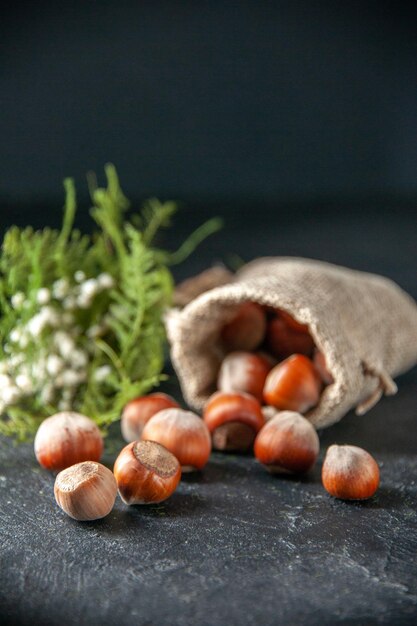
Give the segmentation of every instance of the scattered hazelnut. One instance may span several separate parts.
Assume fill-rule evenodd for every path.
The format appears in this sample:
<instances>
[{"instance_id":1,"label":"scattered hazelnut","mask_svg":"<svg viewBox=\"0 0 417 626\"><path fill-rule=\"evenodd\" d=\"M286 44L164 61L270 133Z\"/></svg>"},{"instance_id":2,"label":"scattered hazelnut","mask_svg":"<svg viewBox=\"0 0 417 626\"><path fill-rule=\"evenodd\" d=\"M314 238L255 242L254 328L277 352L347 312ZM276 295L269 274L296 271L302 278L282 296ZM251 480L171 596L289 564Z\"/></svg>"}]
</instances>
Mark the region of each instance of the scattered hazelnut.
<instances>
[{"instance_id":1,"label":"scattered hazelnut","mask_svg":"<svg viewBox=\"0 0 417 626\"><path fill-rule=\"evenodd\" d=\"M349 445L333 445L328 448L323 464L322 471L322 480L324 488L334 497L346 500L363 500L372 497L376 491L379 485L380 476L378 464L372 456L366 451L360 447Z\"/></svg>"},{"instance_id":2,"label":"scattered hazelnut","mask_svg":"<svg viewBox=\"0 0 417 626\"><path fill-rule=\"evenodd\" d=\"M274 356L280 359L284 359L291 355L296 353L311 356L314 348L314 342L307 330L298 331L297 326L303 328L305 327L294 320L291 326L283 317L274 317L268 323L266 333L266 347Z\"/></svg>"},{"instance_id":3,"label":"scattered hazelnut","mask_svg":"<svg viewBox=\"0 0 417 626\"><path fill-rule=\"evenodd\" d=\"M58 471L83 461L98 461L102 455L103 447L103 440L99 428L89 417L73 412L60 412L46 419L40 425L35 438L34 447L36 457L41 466L47 469Z\"/></svg>"},{"instance_id":4,"label":"scattered hazelnut","mask_svg":"<svg viewBox=\"0 0 417 626\"><path fill-rule=\"evenodd\" d=\"M272 473L302 473L308 471L314 464L319 453L319 438L312 424L305 418L298 413L290 411L283 411L267 422L260 431L255 439L254 448L255 457Z\"/></svg>"},{"instance_id":5,"label":"scattered hazelnut","mask_svg":"<svg viewBox=\"0 0 417 626\"><path fill-rule=\"evenodd\" d=\"M174 408L170 408L159 412L150 419L145 426L142 433L142 440L156 441L164 446L178 458L184 472L200 470L207 464L211 451L211 439L207 427L201 418L192 412Z\"/></svg>"},{"instance_id":6,"label":"scattered hazelnut","mask_svg":"<svg viewBox=\"0 0 417 626\"><path fill-rule=\"evenodd\" d=\"M240 306L237 313L233 319L224 326L221 332L221 337L225 348L230 351L237 350L255 350L262 342L264 338L266 329L266 317L264 309L258 304L251 302L246 302Z\"/></svg>"},{"instance_id":7,"label":"scattered hazelnut","mask_svg":"<svg viewBox=\"0 0 417 626\"><path fill-rule=\"evenodd\" d=\"M162 445L153 441L135 441L124 447L115 461L114 472L120 496L126 504L149 504L161 502L168 498L176 489L181 477L181 469L178 459Z\"/></svg>"},{"instance_id":8,"label":"scattered hazelnut","mask_svg":"<svg viewBox=\"0 0 417 626\"><path fill-rule=\"evenodd\" d=\"M264 399L267 404L275 407L281 410L289 410L304 413L314 406L318 404L321 385L318 375L311 360L304 355L294 354L274 367L269 373L266 380L264 390Z\"/></svg>"},{"instance_id":9,"label":"scattered hazelnut","mask_svg":"<svg viewBox=\"0 0 417 626\"><path fill-rule=\"evenodd\" d=\"M170 396L164 393L151 393L146 396L136 398L127 403L123 410L121 418L121 430L123 438L128 442L134 441L140 439L145 425L153 415L164 409L168 408L179 407L179 404Z\"/></svg>"},{"instance_id":10,"label":"scattered hazelnut","mask_svg":"<svg viewBox=\"0 0 417 626\"><path fill-rule=\"evenodd\" d=\"M220 391L229 392L245 392L251 394L261 402L263 395L263 389L267 375L273 365L267 359L260 355L242 351L236 351L228 354L224 359L221 365L219 373L217 386Z\"/></svg>"},{"instance_id":11,"label":"scattered hazelnut","mask_svg":"<svg viewBox=\"0 0 417 626\"><path fill-rule=\"evenodd\" d=\"M112 472L102 464L90 461L85 461L71 466L61 471L56 478L54 488L55 499L59 506L72 518L79 521L97 520L104 517L110 513L113 507L117 493L117 485L116 480Z\"/></svg>"},{"instance_id":12,"label":"scattered hazelnut","mask_svg":"<svg viewBox=\"0 0 417 626\"><path fill-rule=\"evenodd\" d=\"M256 435L265 423L260 404L253 396L245 393L233 393L217 392L211 396L204 407L203 418L212 436L213 447L218 450L229 451L246 451L251 447Z\"/></svg>"},{"instance_id":13,"label":"scattered hazelnut","mask_svg":"<svg viewBox=\"0 0 417 626\"><path fill-rule=\"evenodd\" d=\"M329 385L333 383L334 379L332 375L329 371L327 367L325 356L322 352L316 349L314 354L313 361L315 367L321 378L324 384Z\"/></svg>"}]
</instances>

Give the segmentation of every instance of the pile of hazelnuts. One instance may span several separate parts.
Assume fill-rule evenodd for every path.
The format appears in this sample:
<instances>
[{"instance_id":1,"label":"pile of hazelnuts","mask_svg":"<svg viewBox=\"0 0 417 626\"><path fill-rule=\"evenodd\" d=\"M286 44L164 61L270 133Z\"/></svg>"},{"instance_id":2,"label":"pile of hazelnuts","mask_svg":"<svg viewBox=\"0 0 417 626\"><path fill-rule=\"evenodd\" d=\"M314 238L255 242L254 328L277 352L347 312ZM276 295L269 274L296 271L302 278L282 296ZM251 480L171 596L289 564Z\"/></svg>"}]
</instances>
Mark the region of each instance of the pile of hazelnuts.
<instances>
[{"instance_id":1,"label":"pile of hazelnuts","mask_svg":"<svg viewBox=\"0 0 417 626\"><path fill-rule=\"evenodd\" d=\"M284 311L248 302L241 305L232 320L222 328L221 337L225 355L218 372L217 389L204 405L202 417L181 408L174 398L164 393L155 393L131 400L125 407L121 417L121 432L128 444L122 449L115 462L113 472L99 462L103 451L103 438L97 425L87 417L73 412L60 413L45 420L40 426L35 439L35 455L44 468L59 472L55 481L54 492L57 503L68 515L77 520L92 520L102 518L112 510L118 492L127 505L158 503L168 498L178 486L182 472L202 470L209 460L212 448L222 451L246 452L253 448L255 457L271 473L305 473L315 464L319 453L319 439L315 429L304 415L318 403L324 387L333 383L333 377L327 368L324 356L315 346L307 326L299 323ZM373 457L361 448L349 445L333 445L328 448L322 467L322 481L325 489L334 497L350 500L363 500L371 497L379 486L379 468Z\"/></svg>"}]
</instances>

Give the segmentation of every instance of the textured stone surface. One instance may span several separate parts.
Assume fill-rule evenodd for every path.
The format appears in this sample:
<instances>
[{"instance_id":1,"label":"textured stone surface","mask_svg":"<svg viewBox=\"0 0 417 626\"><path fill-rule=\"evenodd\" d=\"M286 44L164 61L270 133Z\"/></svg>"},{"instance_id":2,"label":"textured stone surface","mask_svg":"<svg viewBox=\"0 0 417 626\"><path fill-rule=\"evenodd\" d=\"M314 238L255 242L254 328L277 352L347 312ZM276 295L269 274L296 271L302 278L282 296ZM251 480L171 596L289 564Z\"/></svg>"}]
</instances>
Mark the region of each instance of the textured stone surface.
<instances>
[{"instance_id":1,"label":"textured stone surface","mask_svg":"<svg viewBox=\"0 0 417 626\"><path fill-rule=\"evenodd\" d=\"M30 444L16 449L3 440L0 449L1 472L0 479L1 565L0 614L18 623L67 624L220 624L333 623L337 620L358 620L364 623L411 624L417 613L417 542L416 373L400 378L401 394L383 401L366 419L351 416L321 434L322 449L334 441L362 445L374 454L381 466L382 484L375 498L364 504L336 501L325 493L320 482L320 463L305 479L271 477L251 457L215 454L204 472L185 477L174 496L164 504L148 507L126 507L118 498L111 516L98 522L78 523L68 518L53 502L53 476L37 466ZM123 444L116 427L106 444L105 462L110 465Z\"/></svg>"},{"instance_id":2,"label":"textured stone surface","mask_svg":"<svg viewBox=\"0 0 417 626\"><path fill-rule=\"evenodd\" d=\"M385 399L363 418L350 415L321 434L322 453L315 469L304 479L269 476L250 456L214 454L203 473L185 476L177 492L166 503L149 507L126 507L118 497L114 511L104 520L80 524L66 517L53 500L53 476L38 466L30 444L14 448L8 441L0 440L0 623L59 625L74 624L166 626L216 625L331 624L335 623L400 625L417 623L417 370L398 379L399 394ZM295 227L288 230L282 249L273 249L270 231L257 239L247 230L226 246L239 252L249 248L251 255L281 252L316 256L345 263L360 268L387 273L407 289L415 288L415 251L410 222L399 220L393 224L363 219L355 227L347 221L310 225L308 234ZM326 447L334 442L361 445L371 452L381 465L381 486L374 499L361 504L336 501L325 493L320 482L321 461ZM106 443L105 461L110 467L123 444L116 425ZM164 389L179 395L174 381ZM199 255L197 263L206 264Z\"/></svg>"}]
</instances>

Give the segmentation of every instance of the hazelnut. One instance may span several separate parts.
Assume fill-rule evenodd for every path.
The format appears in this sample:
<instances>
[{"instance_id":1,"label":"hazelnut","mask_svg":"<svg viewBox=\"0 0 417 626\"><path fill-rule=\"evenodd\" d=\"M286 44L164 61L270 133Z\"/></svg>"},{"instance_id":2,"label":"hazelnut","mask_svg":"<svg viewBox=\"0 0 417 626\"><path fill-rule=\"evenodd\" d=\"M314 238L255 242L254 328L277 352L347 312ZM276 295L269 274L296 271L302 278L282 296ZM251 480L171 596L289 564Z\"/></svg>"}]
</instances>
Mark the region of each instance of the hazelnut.
<instances>
[{"instance_id":1,"label":"hazelnut","mask_svg":"<svg viewBox=\"0 0 417 626\"><path fill-rule=\"evenodd\" d=\"M177 458L162 445L153 441L135 441L124 447L115 461L114 472L120 496L126 504L151 504L161 502L168 498L176 489L181 477L181 468Z\"/></svg>"},{"instance_id":2,"label":"hazelnut","mask_svg":"<svg viewBox=\"0 0 417 626\"><path fill-rule=\"evenodd\" d=\"M170 408L159 412L150 419L145 426L142 433L142 440L151 440L160 443L176 456L180 463L184 472L202 469L208 461L211 451L211 440L209 432L204 422L199 416L192 412L174 408Z\"/></svg>"},{"instance_id":3,"label":"hazelnut","mask_svg":"<svg viewBox=\"0 0 417 626\"><path fill-rule=\"evenodd\" d=\"M279 411L274 407L266 405L265 405L261 407L263 415L265 419L265 421L269 421L279 413Z\"/></svg>"},{"instance_id":4,"label":"hazelnut","mask_svg":"<svg viewBox=\"0 0 417 626\"><path fill-rule=\"evenodd\" d=\"M65 513L75 520L82 521L94 520L102 518L109 514L113 508L117 492L117 484L113 473L101 463L86 461L71 466L61 471L56 477L54 491L56 501Z\"/></svg>"},{"instance_id":5,"label":"hazelnut","mask_svg":"<svg viewBox=\"0 0 417 626\"><path fill-rule=\"evenodd\" d=\"M309 334L309 329L307 324L303 324L295 320L290 314L285 311L280 309L275 310L276 315L280 317L286 323L287 327L299 333Z\"/></svg>"},{"instance_id":6,"label":"hazelnut","mask_svg":"<svg viewBox=\"0 0 417 626\"><path fill-rule=\"evenodd\" d=\"M315 367L321 378L324 384L329 385L333 383L334 379L332 375L329 371L327 367L325 356L322 352L316 349L314 354L313 361Z\"/></svg>"},{"instance_id":7,"label":"hazelnut","mask_svg":"<svg viewBox=\"0 0 417 626\"><path fill-rule=\"evenodd\" d=\"M218 450L229 451L246 451L252 446L255 436L265 423L260 404L253 396L245 393L233 393L217 392L211 396L204 407L203 418L212 436L213 447Z\"/></svg>"},{"instance_id":8,"label":"hazelnut","mask_svg":"<svg viewBox=\"0 0 417 626\"><path fill-rule=\"evenodd\" d=\"M372 456L366 451L360 447L349 445L333 445L328 448L323 464L322 471L322 480L324 488L334 497L346 500L363 500L372 497L376 491L379 485L380 476L378 464Z\"/></svg>"},{"instance_id":9,"label":"hazelnut","mask_svg":"<svg viewBox=\"0 0 417 626\"><path fill-rule=\"evenodd\" d=\"M46 419L40 425L35 438L34 447L36 457L41 466L47 469L59 471L82 461L98 461L101 457L103 449L103 438L97 425L89 417L73 412L60 412Z\"/></svg>"},{"instance_id":10,"label":"hazelnut","mask_svg":"<svg viewBox=\"0 0 417 626\"><path fill-rule=\"evenodd\" d=\"M228 354L224 359L220 368L217 385L219 390L225 392L245 392L256 397L261 403L263 395L263 389L267 375L273 365L267 359L260 355L242 351L236 351Z\"/></svg>"},{"instance_id":11,"label":"hazelnut","mask_svg":"<svg viewBox=\"0 0 417 626\"><path fill-rule=\"evenodd\" d=\"M272 473L302 473L307 471L314 465L319 453L319 438L312 424L305 418L298 413L290 411L283 411L267 422L257 435L254 445L254 452L257 459Z\"/></svg>"},{"instance_id":12,"label":"hazelnut","mask_svg":"<svg viewBox=\"0 0 417 626\"><path fill-rule=\"evenodd\" d=\"M266 347L274 356L280 359L284 359L291 355L296 353L311 356L314 348L314 342L307 330L298 330L296 327L305 328L293 319L293 324L289 326L288 321L281 317L275 317L268 322L266 333Z\"/></svg>"},{"instance_id":13,"label":"hazelnut","mask_svg":"<svg viewBox=\"0 0 417 626\"><path fill-rule=\"evenodd\" d=\"M224 347L229 351L238 350L247 350L245 351L255 350L262 342L264 338L266 329L266 317L264 309L259 305L253 302L246 302L239 307L238 311L231 321L224 326L221 332L221 336Z\"/></svg>"},{"instance_id":14,"label":"hazelnut","mask_svg":"<svg viewBox=\"0 0 417 626\"><path fill-rule=\"evenodd\" d=\"M179 407L179 404L170 396L164 393L157 392L141 397L136 398L127 403L123 410L121 418L121 430L123 438L128 442L134 441L140 439L145 425L153 415L164 409L168 408Z\"/></svg>"},{"instance_id":15,"label":"hazelnut","mask_svg":"<svg viewBox=\"0 0 417 626\"><path fill-rule=\"evenodd\" d=\"M267 404L276 407L277 409L295 411L300 413L304 413L317 404L319 400L319 396L321 389L321 383L318 375L311 360L304 355L294 354L274 367L269 373L266 380L264 390L264 399Z\"/></svg>"}]
</instances>

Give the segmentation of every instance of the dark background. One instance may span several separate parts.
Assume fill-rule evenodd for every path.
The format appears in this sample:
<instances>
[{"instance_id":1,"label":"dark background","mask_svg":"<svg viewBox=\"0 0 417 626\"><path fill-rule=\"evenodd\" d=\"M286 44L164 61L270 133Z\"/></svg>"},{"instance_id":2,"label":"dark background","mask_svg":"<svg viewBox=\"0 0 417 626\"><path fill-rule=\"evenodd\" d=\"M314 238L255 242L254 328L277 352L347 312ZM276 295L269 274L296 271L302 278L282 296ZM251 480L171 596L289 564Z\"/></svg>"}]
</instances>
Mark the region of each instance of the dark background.
<instances>
[{"instance_id":1,"label":"dark background","mask_svg":"<svg viewBox=\"0 0 417 626\"><path fill-rule=\"evenodd\" d=\"M84 176L89 168L100 172L106 160L116 163L130 197L138 198L153 194L181 199L188 203L224 205L231 201L244 203L329 202L363 199L407 201L417 198L417 69L416 4L412 2L257 1L249 2L147 2L105 1L3 3L0 30L2 56L0 79L1 108L0 125L1 148L0 193L3 203L44 201L59 203L62 197L61 182L63 176L74 175L85 195Z\"/></svg>"},{"instance_id":2,"label":"dark background","mask_svg":"<svg viewBox=\"0 0 417 626\"><path fill-rule=\"evenodd\" d=\"M68 174L76 179L81 202L78 225L89 229L86 171L96 170L102 183L104 162L115 162L126 194L136 203L148 195L179 199L183 207L164 243L172 248L203 220L215 214L225 217L224 231L205 242L175 274L179 277L197 272L215 261L275 254L308 256L387 275L417 298L417 36L416 2L86 2L40 2L3 4L0 19L0 229L14 223L59 226L63 196L61 181ZM79 625L195 625L358 624L415 625L417 612L417 456L417 368L398 379L399 394L383 400L364 418L351 414L321 434L321 455L316 468L305 478L272 479L251 457L215 454L202 474L184 479L174 497L154 508L126 507L119 500L108 519L84 525L66 519L53 501L53 476L38 467L30 443L15 449L4 437L0 441L0 621L9 624ZM381 467L381 486L374 498L364 504L335 501L321 488L320 467L326 447L335 442L362 446L374 455ZM105 463L111 466L122 444L117 423L106 441ZM182 399L173 375L164 389Z\"/></svg>"}]
</instances>

